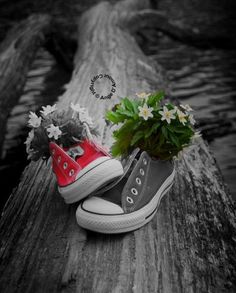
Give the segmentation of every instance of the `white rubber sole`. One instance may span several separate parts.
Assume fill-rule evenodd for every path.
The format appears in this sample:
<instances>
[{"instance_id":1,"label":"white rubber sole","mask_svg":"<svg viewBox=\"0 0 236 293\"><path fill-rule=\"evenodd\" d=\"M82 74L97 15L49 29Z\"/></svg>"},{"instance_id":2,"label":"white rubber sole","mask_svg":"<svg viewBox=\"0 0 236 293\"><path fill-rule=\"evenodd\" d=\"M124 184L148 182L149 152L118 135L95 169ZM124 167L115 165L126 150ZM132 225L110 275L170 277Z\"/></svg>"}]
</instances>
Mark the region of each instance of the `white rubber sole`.
<instances>
[{"instance_id":1,"label":"white rubber sole","mask_svg":"<svg viewBox=\"0 0 236 293\"><path fill-rule=\"evenodd\" d=\"M78 224L82 227L86 229L106 234L113 234L127 232L135 230L143 226L149 222L154 216L164 195L168 192L171 187L173 183L175 174L175 170L173 170L172 174L167 178L153 198L147 205L137 211L126 214L106 215L89 212L83 209L83 203L79 205L76 212L76 216Z\"/></svg>"},{"instance_id":2,"label":"white rubber sole","mask_svg":"<svg viewBox=\"0 0 236 293\"><path fill-rule=\"evenodd\" d=\"M81 171L77 177L75 182L65 187L58 187L59 192L64 199L67 204L73 203L81 200L104 185L108 183L112 180L122 175L123 173L123 168L121 164L118 160L107 157L100 157L92 162Z\"/></svg>"}]
</instances>

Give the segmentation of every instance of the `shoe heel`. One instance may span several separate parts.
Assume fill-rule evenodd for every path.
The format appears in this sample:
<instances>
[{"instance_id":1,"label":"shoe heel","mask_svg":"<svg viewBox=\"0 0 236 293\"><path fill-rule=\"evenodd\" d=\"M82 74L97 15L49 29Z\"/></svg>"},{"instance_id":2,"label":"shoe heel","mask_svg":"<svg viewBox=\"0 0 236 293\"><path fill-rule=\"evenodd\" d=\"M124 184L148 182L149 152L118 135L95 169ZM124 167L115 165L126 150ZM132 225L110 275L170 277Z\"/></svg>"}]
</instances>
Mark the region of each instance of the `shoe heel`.
<instances>
[{"instance_id":1,"label":"shoe heel","mask_svg":"<svg viewBox=\"0 0 236 293\"><path fill-rule=\"evenodd\" d=\"M121 164L117 159L107 158L103 160L100 158L94 161L86 167L86 168L73 184L65 187L58 187L59 192L64 199L67 204L73 203L83 199L84 198L110 182L123 174L123 168Z\"/></svg>"}]
</instances>

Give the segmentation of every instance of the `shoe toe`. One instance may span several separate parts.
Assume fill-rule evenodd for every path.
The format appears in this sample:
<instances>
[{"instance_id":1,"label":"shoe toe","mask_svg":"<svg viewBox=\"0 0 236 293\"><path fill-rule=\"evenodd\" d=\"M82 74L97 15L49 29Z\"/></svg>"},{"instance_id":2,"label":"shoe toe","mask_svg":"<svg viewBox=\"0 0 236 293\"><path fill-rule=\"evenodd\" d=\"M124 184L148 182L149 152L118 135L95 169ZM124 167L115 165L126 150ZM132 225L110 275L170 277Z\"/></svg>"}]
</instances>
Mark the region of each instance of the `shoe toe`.
<instances>
[{"instance_id":1,"label":"shoe toe","mask_svg":"<svg viewBox=\"0 0 236 293\"><path fill-rule=\"evenodd\" d=\"M102 198L93 196L93 197L87 199L81 204L81 208L85 211L92 213L99 214L107 215L122 214L124 213L123 209L118 205Z\"/></svg>"}]
</instances>

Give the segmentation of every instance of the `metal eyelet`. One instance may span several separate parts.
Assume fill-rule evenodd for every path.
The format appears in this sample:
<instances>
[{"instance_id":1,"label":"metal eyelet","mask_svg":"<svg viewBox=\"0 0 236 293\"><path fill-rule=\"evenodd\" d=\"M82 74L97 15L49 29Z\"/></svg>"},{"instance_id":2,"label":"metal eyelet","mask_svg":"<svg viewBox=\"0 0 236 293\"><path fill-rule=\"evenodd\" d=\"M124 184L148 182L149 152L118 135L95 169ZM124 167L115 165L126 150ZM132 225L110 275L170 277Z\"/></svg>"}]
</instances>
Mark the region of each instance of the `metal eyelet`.
<instances>
[{"instance_id":1,"label":"metal eyelet","mask_svg":"<svg viewBox=\"0 0 236 293\"><path fill-rule=\"evenodd\" d=\"M137 189L133 188L132 187L131 191L133 195L137 195L138 193Z\"/></svg>"},{"instance_id":2,"label":"metal eyelet","mask_svg":"<svg viewBox=\"0 0 236 293\"><path fill-rule=\"evenodd\" d=\"M139 185L141 185L141 183L142 183L140 178L138 176L136 179L136 183Z\"/></svg>"},{"instance_id":3,"label":"metal eyelet","mask_svg":"<svg viewBox=\"0 0 236 293\"><path fill-rule=\"evenodd\" d=\"M63 169L67 169L68 165L68 163L66 162L64 162L63 167Z\"/></svg>"},{"instance_id":4,"label":"metal eyelet","mask_svg":"<svg viewBox=\"0 0 236 293\"><path fill-rule=\"evenodd\" d=\"M135 203L134 202L132 198L128 196L127 195L126 200L131 204Z\"/></svg>"},{"instance_id":5,"label":"metal eyelet","mask_svg":"<svg viewBox=\"0 0 236 293\"><path fill-rule=\"evenodd\" d=\"M61 156L59 156L57 160L59 164L61 161Z\"/></svg>"},{"instance_id":6,"label":"metal eyelet","mask_svg":"<svg viewBox=\"0 0 236 293\"><path fill-rule=\"evenodd\" d=\"M146 158L143 158L143 164L146 165L147 165L147 161Z\"/></svg>"},{"instance_id":7,"label":"metal eyelet","mask_svg":"<svg viewBox=\"0 0 236 293\"><path fill-rule=\"evenodd\" d=\"M141 167L140 172L140 173L143 177L145 173L143 169Z\"/></svg>"},{"instance_id":8,"label":"metal eyelet","mask_svg":"<svg viewBox=\"0 0 236 293\"><path fill-rule=\"evenodd\" d=\"M74 173L74 169L71 169L69 173L69 175L70 177L74 175L75 171Z\"/></svg>"}]
</instances>

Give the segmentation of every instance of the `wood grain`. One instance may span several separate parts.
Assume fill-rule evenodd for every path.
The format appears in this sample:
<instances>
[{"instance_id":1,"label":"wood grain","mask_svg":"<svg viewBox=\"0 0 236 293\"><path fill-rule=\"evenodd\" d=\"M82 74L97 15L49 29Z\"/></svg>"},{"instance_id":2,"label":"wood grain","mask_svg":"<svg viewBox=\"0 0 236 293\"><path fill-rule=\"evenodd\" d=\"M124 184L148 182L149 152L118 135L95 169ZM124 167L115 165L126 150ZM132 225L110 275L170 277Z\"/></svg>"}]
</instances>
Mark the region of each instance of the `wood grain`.
<instances>
[{"instance_id":1,"label":"wood grain","mask_svg":"<svg viewBox=\"0 0 236 293\"><path fill-rule=\"evenodd\" d=\"M141 229L130 233L119 235L104 235L85 231L77 225L75 218L77 204L66 205L57 193L54 179L50 166L42 163L30 163L22 176L21 182L12 195L5 208L0 223L0 239L1 243L0 258L0 292L90 292L114 293L121 292L175 292L235 292L235 208L215 161L205 143L200 139L185 151L181 159L175 163L177 172L174 185L168 195L164 198L156 215L150 223ZM167 88L160 69L152 60L145 56L130 33L122 27L122 21L135 11L149 8L148 1L125 0L114 5L105 2L101 3L84 13L79 22L78 37L78 50L74 60L74 72L66 91L59 99L58 107L65 108L73 101L87 107L91 115L99 126L101 142L110 146L112 142L111 135L112 129L106 124L103 118L105 111L118 101L120 97L127 95L134 96L136 92ZM98 73L106 73L111 75L117 84L116 96L109 100L98 100L90 92L89 87L91 78Z\"/></svg>"},{"instance_id":2,"label":"wood grain","mask_svg":"<svg viewBox=\"0 0 236 293\"><path fill-rule=\"evenodd\" d=\"M45 38L50 28L51 18L46 15L31 15L30 17L13 27L7 35L5 40L1 43L0 50L0 123L0 155L1 153L1 149L4 138L7 118L12 108L17 102L19 98L26 80L27 73L38 49L45 41Z\"/></svg>"}]
</instances>

